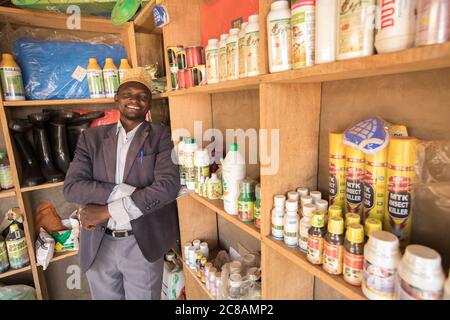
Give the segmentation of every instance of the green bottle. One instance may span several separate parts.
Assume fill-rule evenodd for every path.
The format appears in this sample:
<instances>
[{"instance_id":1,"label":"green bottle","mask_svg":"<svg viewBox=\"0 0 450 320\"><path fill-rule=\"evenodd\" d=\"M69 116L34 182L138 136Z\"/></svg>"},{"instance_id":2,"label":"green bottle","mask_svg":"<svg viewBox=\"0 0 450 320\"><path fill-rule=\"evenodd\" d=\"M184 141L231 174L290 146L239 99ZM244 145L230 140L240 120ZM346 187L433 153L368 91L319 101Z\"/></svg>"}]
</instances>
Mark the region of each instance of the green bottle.
<instances>
[{"instance_id":1,"label":"green bottle","mask_svg":"<svg viewBox=\"0 0 450 320\"><path fill-rule=\"evenodd\" d=\"M240 220L244 222L254 222L254 208L256 199L255 194L255 186L253 182L249 180L244 180L239 183L240 195L238 199L238 215Z\"/></svg>"},{"instance_id":2,"label":"green bottle","mask_svg":"<svg viewBox=\"0 0 450 320\"><path fill-rule=\"evenodd\" d=\"M255 196L256 198L254 210L254 223L257 228L260 229L261 225L261 205L260 188L260 184L257 184L255 188Z\"/></svg>"},{"instance_id":3,"label":"green bottle","mask_svg":"<svg viewBox=\"0 0 450 320\"><path fill-rule=\"evenodd\" d=\"M9 260L10 265L11 269L19 269L27 266L30 262L27 246L25 238L24 233L18 226L17 224L11 224L10 227L9 233L6 238L6 243Z\"/></svg>"}]
</instances>

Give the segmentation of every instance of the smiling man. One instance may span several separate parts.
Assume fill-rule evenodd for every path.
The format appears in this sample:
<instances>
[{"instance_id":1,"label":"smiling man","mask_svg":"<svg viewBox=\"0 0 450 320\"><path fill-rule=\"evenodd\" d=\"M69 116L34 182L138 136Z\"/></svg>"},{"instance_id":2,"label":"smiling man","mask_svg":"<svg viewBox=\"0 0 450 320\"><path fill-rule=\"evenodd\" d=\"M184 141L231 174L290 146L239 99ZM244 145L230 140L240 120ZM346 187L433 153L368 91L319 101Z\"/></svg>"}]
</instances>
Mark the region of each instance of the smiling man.
<instances>
[{"instance_id":1,"label":"smiling man","mask_svg":"<svg viewBox=\"0 0 450 320\"><path fill-rule=\"evenodd\" d=\"M82 271L86 273L93 299L159 299L161 294L164 254L175 244L178 226L175 200L180 189L178 168L171 160L172 143L170 129L144 121L151 106L151 82L147 72L141 68L128 70L122 82L115 99L121 114L119 123L88 129L80 136L74 158L67 173L64 185L64 193L66 200L80 205L79 215L82 228L80 239L80 263Z\"/></svg>"}]
</instances>

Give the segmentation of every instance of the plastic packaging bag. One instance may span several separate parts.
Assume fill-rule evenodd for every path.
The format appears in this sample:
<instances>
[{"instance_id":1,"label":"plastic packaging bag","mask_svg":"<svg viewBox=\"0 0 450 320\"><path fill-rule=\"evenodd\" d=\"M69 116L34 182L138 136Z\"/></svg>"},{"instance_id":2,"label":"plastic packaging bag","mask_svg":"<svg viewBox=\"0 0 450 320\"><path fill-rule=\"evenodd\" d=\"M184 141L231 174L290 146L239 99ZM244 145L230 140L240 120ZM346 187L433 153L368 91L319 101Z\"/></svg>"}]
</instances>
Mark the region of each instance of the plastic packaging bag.
<instances>
[{"instance_id":1,"label":"plastic packaging bag","mask_svg":"<svg viewBox=\"0 0 450 320\"><path fill-rule=\"evenodd\" d=\"M43 267L43 270L46 270L50 262L53 257L55 248L55 241L52 236L50 236L41 226L39 234L35 244L36 252L37 265Z\"/></svg>"},{"instance_id":2,"label":"plastic packaging bag","mask_svg":"<svg viewBox=\"0 0 450 320\"><path fill-rule=\"evenodd\" d=\"M61 252L68 251L79 250L79 241L80 225L77 214L77 210L71 214L69 219L62 220L62 224L69 230L51 232L51 236L55 239L55 252Z\"/></svg>"},{"instance_id":3,"label":"plastic packaging bag","mask_svg":"<svg viewBox=\"0 0 450 320\"><path fill-rule=\"evenodd\" d=\"M0 286L0 300L36 300L36 292L34 288L26 285L11 285L9 286Z\"/></svg>"}]
</instances>

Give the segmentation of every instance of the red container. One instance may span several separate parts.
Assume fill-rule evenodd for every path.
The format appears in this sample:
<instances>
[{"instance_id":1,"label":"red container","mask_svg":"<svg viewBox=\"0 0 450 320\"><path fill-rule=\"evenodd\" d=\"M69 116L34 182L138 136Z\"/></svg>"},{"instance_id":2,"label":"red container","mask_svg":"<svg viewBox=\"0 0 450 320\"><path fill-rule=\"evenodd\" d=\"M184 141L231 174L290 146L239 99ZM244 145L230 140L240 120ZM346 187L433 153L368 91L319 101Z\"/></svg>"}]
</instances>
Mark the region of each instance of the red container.
<instances>
[{"instance_id":1,"label":"red container","mask_svg":"<svg viewBox=\"0 0 450 320\"><path fill-rule=\"evenodd\" d=\"M185 88L187 89L193 87L194 87L194 82L193 69L191 68L189 68L184 70L184 74Z\"/></svg>"},{"instance_id":2,"label":"red container","mask_svg":"<svg viewBox=\"0 0 450 320\"><path fill-rule=\"evenodd\" d=\"M185 74L184 76L184 74L186 70L178 70L177 76L178 80L178 89L186 88Z\"/></svg>"},{"instance_id":3,"label":"red container","mask_svg":"<svg viewBox=\"0 0 450 320\"><path fill-rule=\"evenodd\" d=\"M186 48L186 55L187 67L190 68L196 67L196 66L205 64L205 61L204 48L200 46L193 46L195 47L190 47Z\"/></svg>"}]
</instances>

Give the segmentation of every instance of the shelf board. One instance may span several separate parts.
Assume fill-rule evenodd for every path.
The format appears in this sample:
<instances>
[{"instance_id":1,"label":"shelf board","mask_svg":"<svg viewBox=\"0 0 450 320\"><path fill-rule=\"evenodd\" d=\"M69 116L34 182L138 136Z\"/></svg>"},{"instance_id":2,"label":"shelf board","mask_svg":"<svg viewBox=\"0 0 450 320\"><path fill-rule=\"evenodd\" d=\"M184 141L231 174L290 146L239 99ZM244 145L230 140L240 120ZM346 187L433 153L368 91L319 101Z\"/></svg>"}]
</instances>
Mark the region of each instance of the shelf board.
<instances>
[{"instance_id":1,"label":"shelf board","mask_svg":"<svg viewBox=\"0 0 450 320\"><path fill-rule=\"evenodd\" d=\"M151 0L139 11L134 21L136 32L150 33L157 34L162 34L162 29L160 28L156 28L154 24L154 20L152 11L156 4L156 0Z\"/></svg>"},{"instance_id":2,"label":"shelf board","mask_svg":"<svg viewBox=\"0 0 450 320\"><path fill-rule=\"evenodd\" d=\"M263 242L270 247L297 265L304 270L310 273L337 291L350 300L367 300L360 287L353 286L345 282L342 276L337 276L331 275L324 271L321 266L314 265L307 261L306 255L297 248L290 248L285 245L283 241L276 240L268 235L267 237L263 237Z\"/></svg>"},{"instance_id":3,"label":"shelf board","mask_svg":"<svg viewBox=\"0 0 450 320\"><path fill-rule=\"evenodd\" d=\"M20 269L15 270L11 269L5 272L0 274L0 279L9 277L20 273L25 272L29 270L31 270L31 265L29 265L25 267Z\"/></svg>"},{"instance_id":4,"label":"shelf board","mask_svg":"<svg viewBox=\"0 0 450 320\"><path fill-rule=\"evenodd\" d=\"M396 52L373 55L368 57L352 59L325 64L317 65L313 67L270 74L262 76L262 83L295 83L302 82L307 83L332 81L368 77L413 72L422 71L450 67L450 42L446 43L414 48Z\"/></svg>"},{"instance_id":5,"label":"shelf board","mask_svg":"<svg viewBox=\"0 0 450 320\"><path fill-rule=\"evenodd\" d=\"M201 197L194 193L190 193L190 196L207 207L238 227L239 228L255 238L261 241L261 234L258 228L252 223L246 223L239 220L237 216L230 215L224 210L223 201L221 200L210 200L206 198Z\"/></svg>"},{"instance_id":6,"label":"shelf board","mask_svg":"<svg viewBox=\"0 0 450 320\"><path fill-rule=\"evenodd\" d=\"M203 294L211 300L215 300L215 298L211 295L207 289L205 284L203 284L197 276L190 268L182 258L180 256L180 261L182 261L184 271L185 270L187 271L183 273L188 277L191 277L203 293Z\"/></svg>"},{"instance_id":7,"label":"shelf board","mask_svg":"<svg viewBox=\"0 0 450 320\"><path fill-rule=\"evenodd\" d=\"M36 100L14 101L3 101L4 106L9 107L29 107L40 106L63 105L84 105L107 104L113 104L115 103L113 98L101 98L97 99L75 99L53 100Z\"/></svg>"},{"instance_id":8,"label":"shelf board","mask_svg":"<svg viewBox=\"0 0 450 320\"><path fill-rule=\"evenodd\" d=\"M15 197L16 195L16 194L14 190L15 189L10 189L12 190L6 190L0 191L0 199L3 198Z\"/></svg>"},{"instance_id":9,"label":"shelf board","mask_svg":"<svg viewBox=\"0 0 450 320\"><path fill-rule=\"evenodd\" d=\"M32 187L25 187L21 188L21 191L22 193L34 191L46 189L55 188L59 187L64 185L64 182L58 182L56 183L47 183Z\"/></svg>"},{"instance_id":10,"label":"shelf board","mask_svg":"<svg viewBox=\"0 0 450 320\"><path fill-rule=\"evenodd\" d=\"M67 258L70 257L78 255L78 250L73 250L75 251L56 252L55 252L53 257L50 262L54 262L62 260Z\"/></svg>"}]
</instances>

